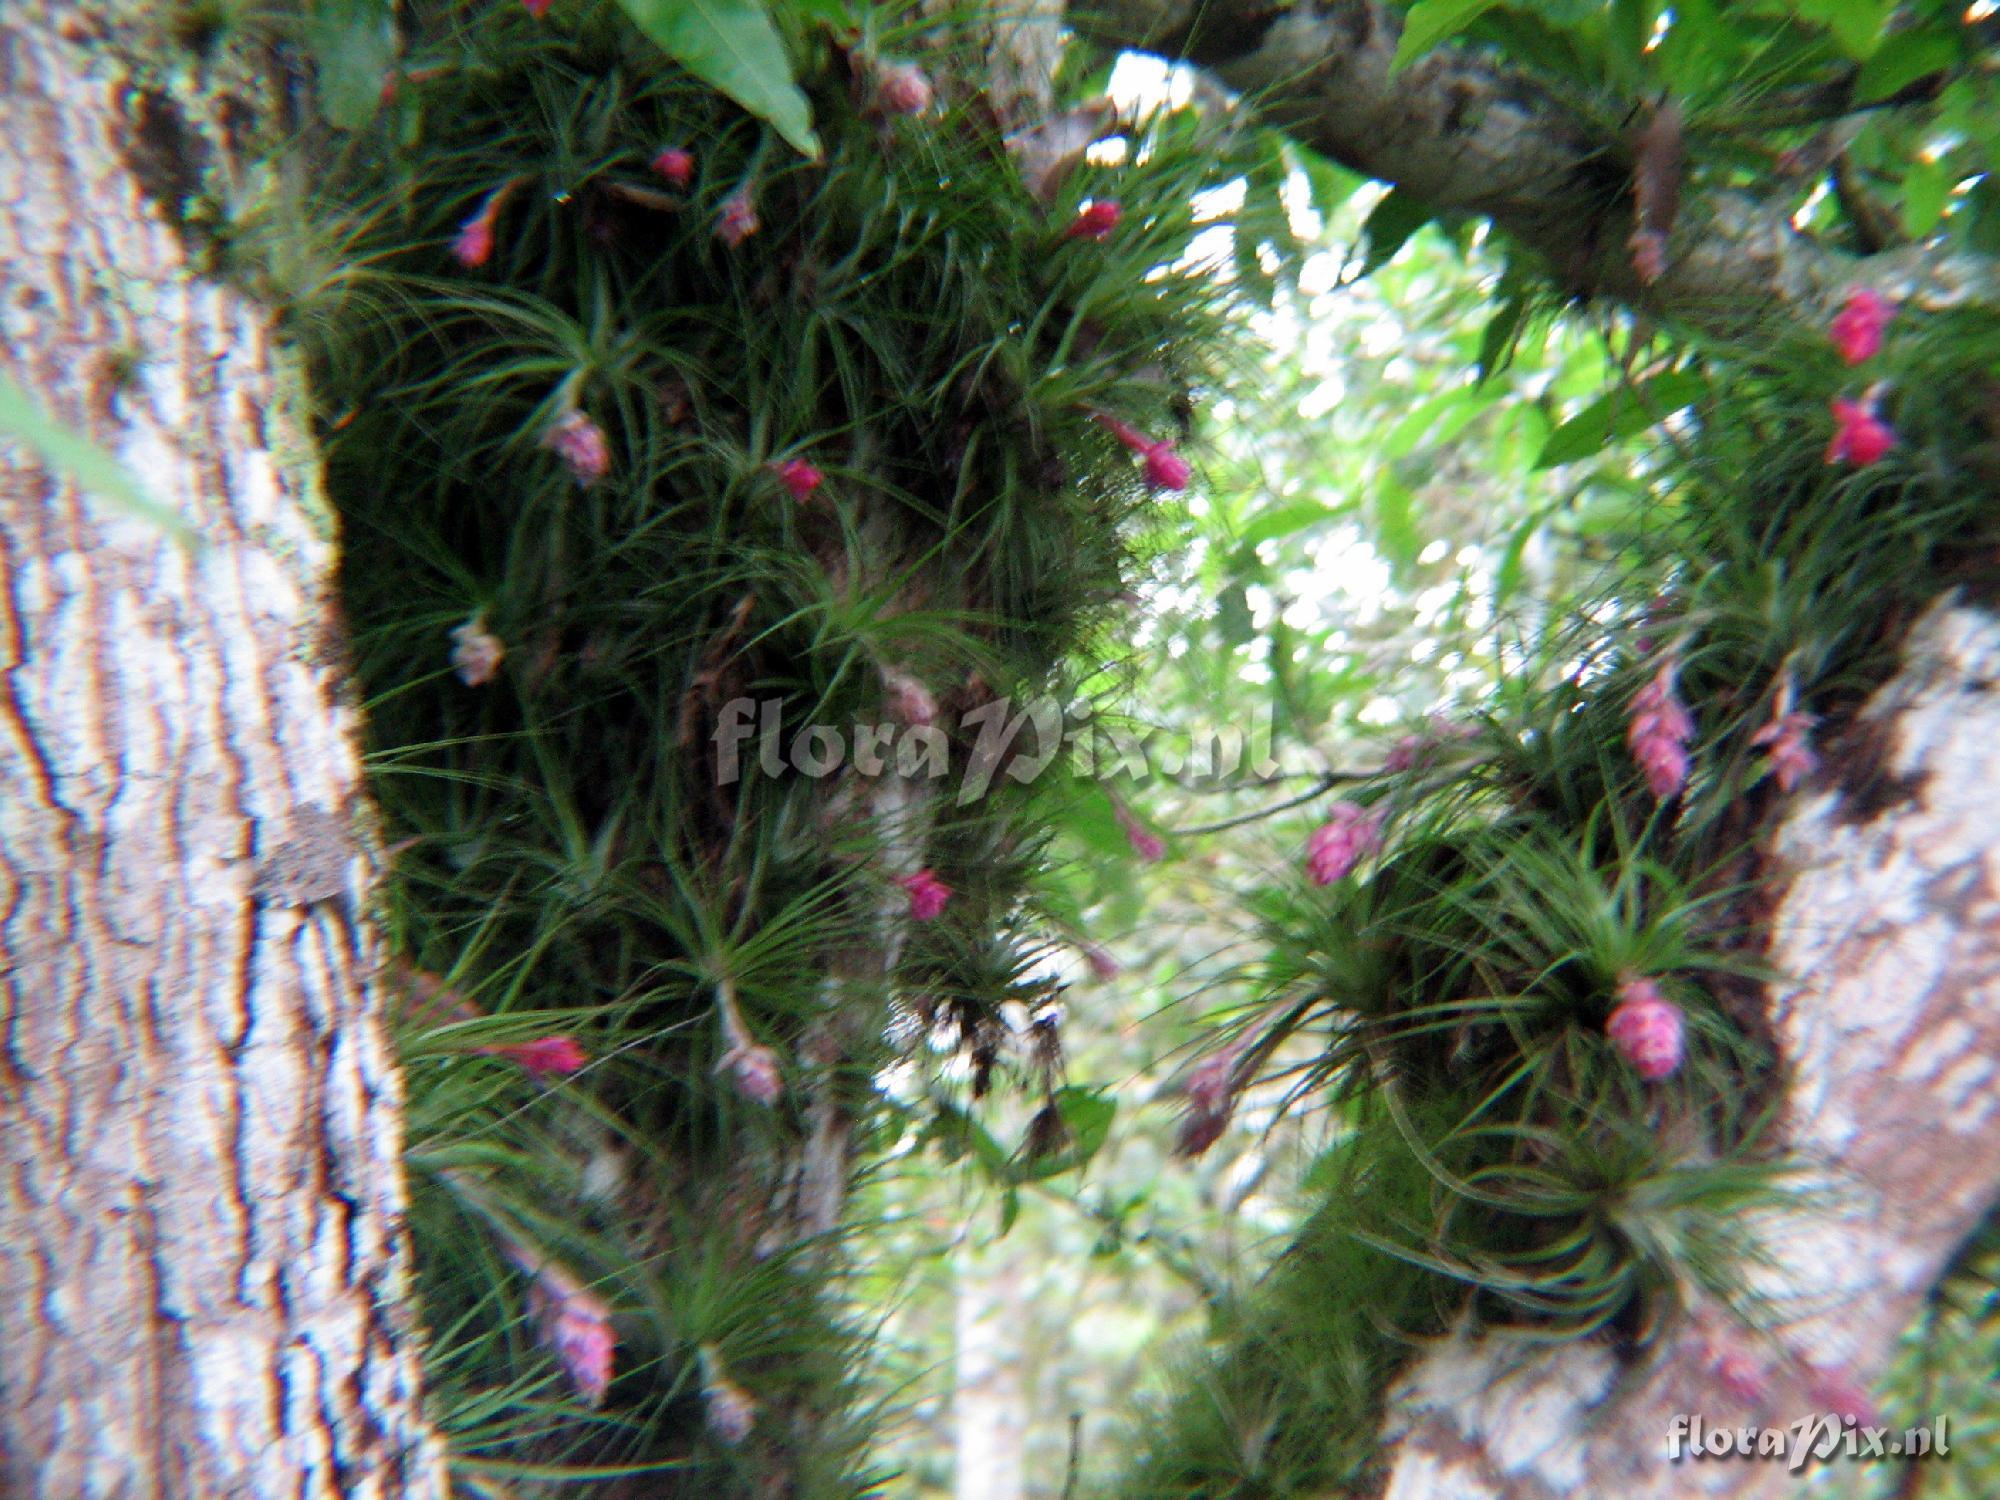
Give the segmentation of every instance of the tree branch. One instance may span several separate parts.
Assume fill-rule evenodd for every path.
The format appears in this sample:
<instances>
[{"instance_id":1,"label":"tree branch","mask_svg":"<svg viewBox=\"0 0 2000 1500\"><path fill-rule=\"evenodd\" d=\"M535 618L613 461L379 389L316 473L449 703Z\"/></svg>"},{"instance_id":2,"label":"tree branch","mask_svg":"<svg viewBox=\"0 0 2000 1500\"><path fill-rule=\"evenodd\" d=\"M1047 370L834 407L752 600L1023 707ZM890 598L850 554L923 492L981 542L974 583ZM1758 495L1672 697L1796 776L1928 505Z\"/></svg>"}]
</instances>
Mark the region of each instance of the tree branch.
<instances>
[{"instance_id":1,"label":"tree branch","mask_svg":"<svg viewBox=\"0 0 2000 1500\"><path fill-rule=\"evenodd\" d=\"M1975 259L1912 246L1861 259L1830 248L1791 228L1788 206L1728 190L1689 195L1683 203L1665 275L1650 287L1640 282L1625 246L1631 223L1629 150L1615 129L1588 122L1528 75L1473 48L1445 46L1389 76L1401 24L1379 0L1307 0L1281 7L1264 0L1076 0L1070 19L1079 32L1103 44L1156 52L1197 64L1252 101L1263 117L1336 161L1411 192L1438 212L1481 215L1547 262L1563 286L1582 298L1605 298L1716 332L1738 332L1780 305L1821 317L1852 282L1865 282L1898 298L1936 306L1990 297L1990 267Z\"/></svg>"}]
</instances>

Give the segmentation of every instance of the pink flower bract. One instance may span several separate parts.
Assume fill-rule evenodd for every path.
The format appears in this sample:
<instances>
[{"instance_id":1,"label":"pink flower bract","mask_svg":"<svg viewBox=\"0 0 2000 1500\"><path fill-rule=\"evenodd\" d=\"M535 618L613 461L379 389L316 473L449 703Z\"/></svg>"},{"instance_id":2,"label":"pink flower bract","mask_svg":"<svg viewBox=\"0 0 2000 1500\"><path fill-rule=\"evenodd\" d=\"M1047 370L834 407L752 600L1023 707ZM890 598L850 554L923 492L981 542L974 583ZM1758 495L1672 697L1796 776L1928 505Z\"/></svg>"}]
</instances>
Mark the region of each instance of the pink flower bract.
<instances>
[{"instance_id":1,"label":"pink flower bract","mask_svg":"<svg viewBox=\"0 0 2000 1500\"><path fill-rule=\"evenodd\" d=\"M515 1063L536 1079L574 1074L589 1062L588 1055L572 1036L552 1035L525 1042L487 1046L475 1049L482 1054L500 1057Z\"/></svg>"},{"instance_id":2,"label":"pink flower bract","mask_svg":"<svg viewBox=\"0 0 2000 1500\"><path fill-rule=\"evenodd\" d=\"M1328 820L1308 837L1306 848L1306 865L1313 884L1322 886L1334 883L1348 876L1364 857L1380 848L1382 813L1348 802L1339 802L1329 809Z\"/></svg>"},{"instance_id":3,"label":"pink flower bract","mask_svg":"<svg viewBox=\"0 0 2000 1500\"><path fill-rule=\"evenodd\" d=\"M1788 793L1802 780L1818 769L1819 760L1809 743L1809 733L1817 717L1806 713L1794 711L1777 715L1754 734L1750 743L1757 747L1769 746L1768 763L1781 791Z\"/></svg>"},{"instance_id":4,"label":"pink flower bract","mask_svg":"<svg viewBox=\"0 0 2000 1500\"><path fill-rule=\"evenodd\" d=\"M650 165L653 172L675 188L686 188L692 180L695 169L695 159L691 152L683 148L670 147L662 150L654 157Z\"/></svg>"},{"instance_id":5,"label":"pink flower bract","mask_svg":"<svg viewBox=\"0 0 2000 1500\"><path fill-rule=\"evenodd\" d=\"M483 615L476 616L451 630L451 638L454 644L450 659L457 674L468 687L484 686L494 678L505 656L504 643L486 629Z\"/></svg>"},{"instance_id":6,"label":"pink flower bract","mask_svg":"<svg viewBox=\"0 0 2000 1500\"><path fill-rule=\"evenodd\" d=\"M756 1404L741 1388L725 1377L718 1376L704 1387L706 1425L719 1440L732 1447L739 1445L749 1436L755 1425Z\"/></svg>"},{"instance_id":7,"label":"pink flower bract","mask_svg":"<svg viewBox=\"0 0 2000 1500\"><path fill-rule=\"evenodd\" d=\"M462 225L452 243L452 254L464 267L473 268L483 266L490 258L495 245L494 216L489 210L483 209Z\"/></svg>"},{"instance_id":8,"label":"pink flower bract","mask_svg":"<svg viewBox=\"0 0 2000 1500\"><path fill-rule=\"evenodd\" d=\"M588 487L604 477L611 464L609 443L602 429L582 411L572 409L559 418L543 435L541 443L560 457L580 487Z\"/></svg>"},{"instance_id":9,"label":"pink flower bract","mask_svg":"<svg viewBox=\"0 0 2000 1500\"><path fill-rule=\"evenodd\" d=\"M1101 981L1108 981L1117 977L1121 971L1121 967L1117 960L1105 949L1099 945L1092 943L1083 948L1083 957L1095 977Z\"/></svg>"},{"instance_id":10,"label":"pink flower bract","mask_svg":"<svg viewBox=\"0 0 2000 1500\"><path fill-rule=\"evenodd\" d=\"M1651 1082L1670 1076L1681 1064L1684 1048L1684 1018L1679 1008L1662 996L1655 980L1630 976L1619 985L1620 1001L1606 1021L1605 1033L1642 1079Z\"/></svg>"},{"instance_id":11,"label":"pink flower bract","mask_svg":"<svg viewBox=\"0 0 2000 1500\"><path fill-rule=\"evenodd\" d=\"M761 228L761 222L747 187L737 191L724 201L717 222L716 233L731 250L738 247Z\"/></svg>"},{"instance_id":12,"label":"pink flower bract","mask_svg":"<svg viewBox=\"0 0 2000 1500\"><path fill-rule=\"evenodd\" d=\"M782 1072L778 1057L770 1048L752 1042L731 1047L720 1062L732 1073L738 1091L753 1102L767 1106L774 1105L784 1092Z\"/></svg>"},{"instance_id":13,"label":"pink flower bract","mask_svg":"<svg viewBox=\"0 0 2000 1500\"><path fill-rule=\"evenodd\" d=\"M795 458L785 460L772 466L776 475L795 501L803 502L820 486L824 478L822 472L809 462Z\"/></svg>"},{"instance_id":14,"label":"pink flower bract","mask_svg":"<svg viewBox=\"0 0 2000 1500\"><path fill-rule=\"evenodd\" d=\"M922 69L912 64L899 64L883 68L877 84L876 97L879 106L886 114L913 115L922 113L930 108L934 95L933 87Z\"/></svg>"},{"instance_id":15,"label":"pink flower bract","mask_svg":"<svg viewBox=\"0 0 2000 1500\"><path fill-rule=\"evenodd\" d=\"M1080 210L1076 218L1063 234L1065 239L1085 238L1102 243L1115 230L1122 217L1122 207L1116 200L1095 200Z\"/></svg>"},{"instance_id":16,"label":"pink flower bract","mask_svg":"<svg viewBox=\"0 0 2000 1500\"><path fill-rule=\"evenodd\" d=\"M932 725L938 716L938 704L926 685L912 674L893 667L884 667L881 671L885 692L885 706L896 718L909 725L921 727Z\"/></svg>"},{"instance_id":17,"label":"pink flower bract","mask_svg":"<svg viewBox=\"0 0 2000 1500\"><path fill-rule=\"evenodd\" d=\"M534 19L541 19L550 7L552 0L522 0L523 6Z\"/></svg>"},{"instance_id":18,"label":"pink flower bract","mask_svg":"<svg viewBox=\"0 0 2000 1500\"><path fill-rule=\"evenodd\" d=\"M1882 420L1871 402L1836 396L1830 402L1836 428L1826 451L1825 460L1828 464L1845 463L1858 467L1865 467L1879 461L1897 442L1893 428Z\"/></svg>"},{"instance_id":19,"label":"pink flower bract","mask_svg":"<svg viewBox=\"0 0 2000 1500\"><path fill-rule=\"evenodd\" d=\"M1143 452L1147 481L1155 487L1177 492L1185 489L1192 471L1186 459L1175 452L1171 443L1163 440L1149 445Z\"/></svg>"},{"instance_id":20,"label":"pink flower bract","mask_svg":"<svg viewBox=\"0 0 2000 1500\"><path fill-rule=\"evenodd\" d=\"M1677 696L1675 684L1676 663L1670 659L1662 663L1653 678L1631 700L1627 742L1655 798L1663 801L1679 792L1685 785L1690 763L1687 745L1694 735L1694 720Z\"/></svg>"},{"instance_id":21,"label":"pink flower bract","mask_svg":"<svg viewBox=\"0 0 2000 1500\"><path fill-rule=\"evenodd\" d=\"M1829 325L1831 340L1844 362L1850 365L1860 364L1875 355L1881 347L1883 332L1895 314L1895 305L1871 288L1857 287L1849 290L1842 308Z\"/></svg>"},{"instance_id":22,"label":"pink flower bract","mask_svg":"<svg viewBox=\"0 0 2000 1500\"><path fill-rule=\"evenodd\" d=\"M905 889L909 898L909 914L914 920L923 921L931 920L941 914L953 894L950 888L927 867L913 874L899 877L897 883Z\"/></svg>"}]
</instances>

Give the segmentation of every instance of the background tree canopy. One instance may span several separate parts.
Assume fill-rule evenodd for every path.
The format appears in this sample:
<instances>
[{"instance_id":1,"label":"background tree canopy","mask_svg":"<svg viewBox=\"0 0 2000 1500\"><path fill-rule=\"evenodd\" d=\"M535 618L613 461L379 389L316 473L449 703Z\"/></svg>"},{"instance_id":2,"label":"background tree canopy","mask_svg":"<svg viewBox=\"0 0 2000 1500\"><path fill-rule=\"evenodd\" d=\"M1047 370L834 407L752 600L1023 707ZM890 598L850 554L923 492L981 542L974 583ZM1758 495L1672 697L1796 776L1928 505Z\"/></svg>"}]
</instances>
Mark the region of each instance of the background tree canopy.
<instances>
[{"instance_id":1,"label":"background tree canopy","mask_svg":"<svg viewBox=\"0 0 2000 1500\"><path fill-rule=\"evenodd\" d=\"M312 80L298 119L261 119L247 169L173 173L153 189L205 276L250 288L297 353L341 540L339 586L377 818L374 921L405 1088L409 1227L427 1418L467 1494L1323 1496L1675 1492L1657 1443L1608 1459L1554 1413L1517 1464L1452 1369L1586 1368L1613 1416L1680 1386L1719 1427L1812 1413L1898 1432L1946 1412L1949 1464L1833 1463L1813 1471L1840 1493L1978 1495L2000 1488L1989 1368L2000 1144L1980 1106L1862 1120L1952 1183L1869 1180L1814 1131L1929 1044L1985 1055L1957 990L1915 1006L1896 1068L1856 1029L1823 1053L1791 903L1836 831L1989 813L1977 786L1908 769L1884 684L1991 605L2000 522L2000 16L1988 5L1893 0L1178 0L963 9L850 0L177 0L150 13L160 98L212 99L245 56L277 55ZM1 386L0 422L40 454L143 515L160 507L75 432ZM1426 1446L1425 1412L1456 1408L1467 1485ZM1824 1302L1873 1300L1885 1337L1843 1341Z\"/></svg>"}]
</instances>

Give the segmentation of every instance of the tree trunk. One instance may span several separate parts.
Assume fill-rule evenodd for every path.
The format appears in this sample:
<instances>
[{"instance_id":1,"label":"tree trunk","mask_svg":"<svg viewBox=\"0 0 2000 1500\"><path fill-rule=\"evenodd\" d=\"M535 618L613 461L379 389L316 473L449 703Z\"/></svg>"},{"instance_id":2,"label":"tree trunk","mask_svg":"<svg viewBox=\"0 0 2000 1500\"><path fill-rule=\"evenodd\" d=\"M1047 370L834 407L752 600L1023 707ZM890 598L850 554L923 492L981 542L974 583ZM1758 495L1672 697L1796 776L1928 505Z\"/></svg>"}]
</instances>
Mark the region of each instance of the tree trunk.
<instances>
[{"instance_id":1,"label":"tree trunk","mask_svg":"<svg viewBox=\"0 0 2000 1500\"><path fill-rule=\"evenodd\" d=\"M329 607L333 545L307 439L286 407L288 370L263 309L193 272L164 205L148 201L147 184L191 182L222 137L112 60L136 38L75 6L16 2L0 22L0 299L7 325L0 369L132 470L200 535L194 547L58 478L16 443L0 455L0 901L7 1001L0 1065L0 1491L54 1496L431 1495L444 1491L439 1449L419 1418L414 1344L404 1302L399 1091L372 992L355 826L359 770Z\"/></svg>"},{"instance_id":2,"label":"tree trunk","mask_svg":"<svg viewBox=\"0 0 2000 1500\"><path fill-rule=\"evenodd\" d=\"M2000 1165L2000 869L1990 801L2000 770L2000 619L1946 602L1913 631L1901 673L1877 693L1847 738L1838 787L1799 797L1773 847L1791 882L1772 919L1771 964L1784 978L1772 997L1777 1036L1792 1073L1787 1134L1795 1154L1824 1172L1793 1218L1772 1225L1768 1241L1778 1260L1769 1290L1789 1320L1767 1343L1743 1342L1765 1393L1755 1399L1726 1394L1718 1377L1717 1322L1697 1317L1651 1366L1625 1373L1605 1343L1576 1344L1527 1352L1507 1340L1453 1340L1419 1360L1391 1396L1391 1500L1529 1500L1576 1494L1641 1497L1790 1495L1799 1480L1786 1461L1669 1457L1677 1417L1700 1415L1707 1427L1783 1427L1841 1406L1856 1406L1956 1251L1993 1205Z\"/></svg>"}]
</instances>

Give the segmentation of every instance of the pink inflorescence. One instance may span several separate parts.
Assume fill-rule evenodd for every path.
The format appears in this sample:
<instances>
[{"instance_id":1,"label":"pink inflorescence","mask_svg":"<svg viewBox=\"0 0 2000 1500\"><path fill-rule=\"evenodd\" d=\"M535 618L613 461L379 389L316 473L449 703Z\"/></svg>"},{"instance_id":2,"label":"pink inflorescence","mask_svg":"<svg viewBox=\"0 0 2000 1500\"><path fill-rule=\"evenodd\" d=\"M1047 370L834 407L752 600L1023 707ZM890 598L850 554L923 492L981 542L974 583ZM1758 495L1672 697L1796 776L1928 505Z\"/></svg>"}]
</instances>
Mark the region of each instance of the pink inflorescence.
<instances>
[{"instance_id":1,"label":"pink inflorescence","mask_svg":"<svg viewBox=\"0 0 2000 1500\"><path fill-rule=\"evenodd\" d=\"M781 1067L776 1053L770 1048L745 1040L725 1051L719 1066L730 1070L739 1093L754 1102L766 1106L775 1104L784 1091Z\"/></svg>"},{"instance_id":2,"label":"pink inflorescence","mask_svg":"<svg viewBox=\"0 0 2000 1500\"><path fill-rule=\"evenodd\" d=\"M1685 785L1690 763L1687 746L1695 731L1693 718L1677 695L1675 684L1677 664L1671 657L1662 663L1653 677L1631 700L1627 744L1645 775L1650 791L1662 801L1678 793Z\"/></svg>"},{"instance_id":3,"label":"pink inflorescence","mask_svg":"<svg viewBox=\"0 0 2000 1500\"><path fill-rule=\"evenodd\" d=\"M918 727L930 726L935 722L939 711L935 698L926 685L914 675L896 667L884 666L881 671L885 692L885 707L901 722Z\"/></svg>"},{"instance_id":4,"label":"pink inflorescence","mask_svg":"<svg viewBox=\"0 0 2000 1500\"><path fill-rule=\"evenodd\" d=\"M538 19L542 18L550 7L552 0L522 0L523 6L533 18Z\"/></svg>"},{"instance_id":5,"label":"pink inflorescence","mask_svg":"<svg viewBox=\"0 0 2000 1500\"><path fill-rule=\"evenodd\" d=\"M922 69L912 64L897 64L884 67L879 74L876 92L877 103L884 112L899 115L917 115L929 110L935 93L929 79Z\"/></svg>"},{"instance_id":6,"label":"pink inflorescence","mask_svg":"<svg viewBox=\"0 0 2000 1500\"><path fill-rule=\"evenodd\" d=\"M1117 200L1092 200L1092 202L1080 210L1076 218L1065 231L1064 239L1081 238L1101 242L1108 238L1122 219L1122 208Z\"/></svg>"},{"instance_id":7,"label":"pink inflorescence","mask_svg":"<svg viewBox=\"0 0 2000 1500\"><path fill-rule=\"evenodd\" d=\"M794 458L781 461L773 466L774 472L795 501L804 502L823 482L824 474L813 465L805 460Z\"/></svg>"},{"instance_id":8,"label":"pink inflorescence","mask_svg":"<svg viewBox=\"0 0 2000 1500\"><path fill-rule=\"evenodd\" d=\"M570 1075L584 1067L590 1059L583 1048L570 1035L553 1035L518 1043L489 1045L474 1049L481 1054L499 1057L515 1063L536 1079Z\"/></svg>"},{"instance_id":9,"label":"pink inflorescence","mask_svg":"<svg viewBox=\"0 0 2000 1500\"><path fill-rule=\"evenodd\" d=\"M1819 761L1809 742L1809 733L1816 720L1815 715L1794 711L1776 715L1752 736L1751 745L1768 748L1768 763L1781 791L1788 793L1801 781L1818 769Z\"/></svg>"},{"instance_id":10,"label":"pink inflorescence","mask_svg":"<svg viewBox=\"0 0 2000 1500\"><path fill-rule=\"evenodd\" d=\"M761 228L761 222L747 186L729 196L723 203L717 220L716 233L731 250L738 247Z\"/></svg>"},{"instance_id":11,"label":"pink inflorescence","mask_svg":"<svg viewBox=\"0 0 2000 1500\"><path fill-rule=\"evenodd\" d=\"M489 194L474 213L462 223L452 243L452 254L462 265L474 269L486 264L495 249L497 218L513 184L507 184Z\"/></svg>"},{"instance_id":12,"label":"pink inflorescence","mask_svg":"<svg viewBox=\"0 0 2000 1500\"><path fill-rule=\"evenodd\" d=\"M1684 1020L1681 1009L1663 997L1655 980L1640 976L1629 976L1618 985L1619 1002L1606 1021L1605 1033L1642 1079L1653 1082L1672 1075L1680 1066L1684 1049Z\"/></svg>"},{"instance_id":13,"label":"pink inflorescence","mask_svg":"<svg viewBox=\"0 0 2000 1500\"><path fill-rule=\"evenodd\" d=\"M1872 401L1836 396L1830 401L1835 429L1825 454L1827 464L1845 463L1858 467L1873 465L1897 444L1895 431L1881 418Z\"/></svg>"},{"instance_id":14,"label":"pink inflorescence","mask_svg":"<svg viewBox=\"0 0 2000 1500\"><path fill-rule=\"evenodd\" d=\"M756 1404L743 1389L725 1377L718 1375L704 1386L706 1425L718 1439L729 1446L738 1446L749 1436L755 1425Z\"/></svg>"},{"instance_id":15,"label":"pink inflorescence","mask_svg":"<svg viewBox=\"0 0 2000 1500\"><path fill-rule=\"evenodd\" d=\"M1382 810L1371 810L1350 802L1338 802L1329 809L1328 820L1308 837L1306 848L1307 869L1313 884L1322 886L1332 884L1348 876L1364 857L1381 847Z\"/></svg>"},{"instance_id":16,"label":"pink inflorescence","mask_svg":"<svg viewBox=\"0 0 2000 1500\"><path fill-rule=\"evenodd\" d=\"M1127 808L1121 803L1115 806L1115 814L1131 848L1142 861L1149 863L1159 862L1167 852L1164 840L1150 830Z\"/></svg>"},{"instance_id":17,"label":"pink inflorescence","mask_svg":"<svg viewBox=\"0 0 2000 1500\"><path fill-rule=\"evenodd\" d=\"M1095 420L1125 446L1143 459L1147 481L1157 488L1178 491L1184 490L1191 475L1191 468L1185 459L1177 453L1169 440L1153 440L1121 420L1104 413L1094 413Z\"/></svg>"},{"instance_id":18,"label":"pink inflorescence","mask_svg":"<svg viewBox=\"0 0 2000 1500\"><path fill-rule=\"evenodd\" d=\"M670 147L661 150L653 159L650 165L653 172L675 188L686 188L693 179L695 168L695 157L686 148Z\"/></svg>"},{"instance_id":19,"label":"pink inflorescence","mask_svg":"<svg viewBox=\"0 0 2000 1500\"><path fill-rule=\"evenodd\" d=\"M1874 356L1881 347L1884 330L1895 314L1895 305L1871 288L1857 287L1849 290L1841 310L1833 319L1830 328L1831 339L1842 360L1850 365L1859 364Z\"/></svg>"},{"instance_id":20,"label":"pink inflorescence","mask_svg":"<svg viewBox=\"0 0 2000 1500\"><path fill-rule=\"evenodd\" d=\"M504 643L487 629L483 614L478 614L453 629L450 636L454 643L450 660L459 678L469 687L478 687L489 683L496 676L505 656Z\"/></svg>"},{"instance_id":21,"label":"pink inflorescence","mask_svg":"<svg viewBox=\"0 0 2000 1500\"><path fill-rule=\"evenodd\" d=\"M934 919L944 910L952 895L951 889L927 866L913 874L898 877L898 882L908 893L910 915L914 920L923 921Z\"/></svg>"},{"instance_id":22,"label":"pink inflorescence","mask_svg":"<svg viewBox=\"0 0 2000 1500\"><path fill-rule=\"evenodd\" d=\"M542 446L555 452L566 466L577 485L586 488L602 479L610 468L611 458L609 443L603 431L587 414L572 408L550 426L541 439Z\"/></svg>"},{"instance_id":23,"label":"pink inflorescence","mask_svg":"<svg viewBox=\"0 0 2000 1500\"><path fill-rule=\"evenodd\" d=\"M611 1327L609 1306L559 1267L549 1263L537 1269L529 1297L545 1342L549 1345L580 1395L593 1407L602 1402L610 1383L616 1339Z\"/></svg>"}]
</instances>

